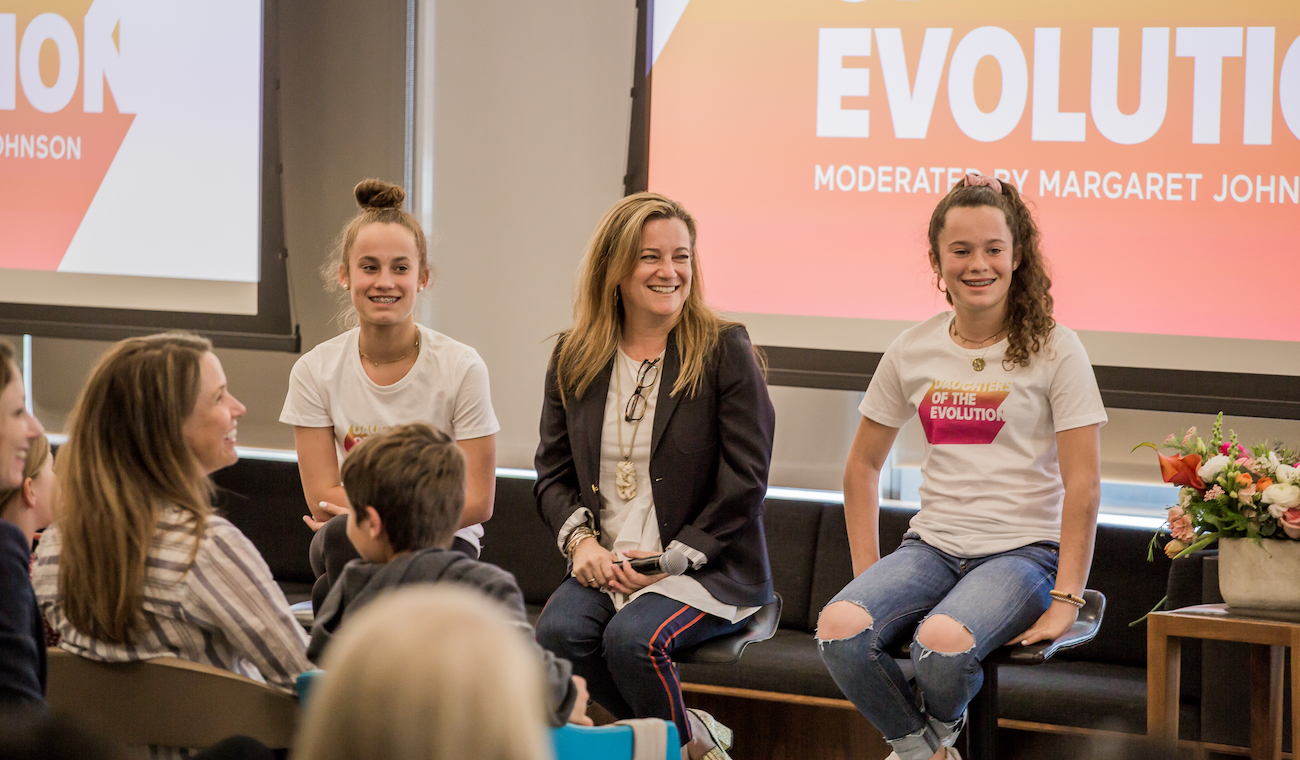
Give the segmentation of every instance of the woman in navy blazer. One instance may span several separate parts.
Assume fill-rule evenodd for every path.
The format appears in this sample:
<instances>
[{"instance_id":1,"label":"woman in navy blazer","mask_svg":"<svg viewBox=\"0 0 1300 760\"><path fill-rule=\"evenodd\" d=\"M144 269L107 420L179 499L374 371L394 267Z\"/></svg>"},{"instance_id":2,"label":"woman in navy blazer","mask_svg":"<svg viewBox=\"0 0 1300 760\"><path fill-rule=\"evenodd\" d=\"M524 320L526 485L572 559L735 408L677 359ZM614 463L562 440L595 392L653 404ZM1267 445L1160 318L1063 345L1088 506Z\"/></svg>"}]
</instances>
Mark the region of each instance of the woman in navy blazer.
<instances>
[{"instance_id":1,"label":"woman in navy blazer","mask_svg":"<svg viewBox=\"0 0 1300 760\"><path fill-rule=\"evenodd\" d=\"M571 577L553 594L537 625L543 646L572 661L596 701L618 718L657 717L675 721L689 758L726 758L732 733L703 712L684 709L671 652L739 629L750 614L774 598L762 519L775 419L762 370L743 326L720 319L702 302L694 220L680 204L648 192L624 198L606 213L589 244L581 271L574 326L559 338L547 374L535 492L538 509L570 561ZM625 560L663 553L684 559L684 575L643 574L631 569Z\"/></svg>"}]
</instances>

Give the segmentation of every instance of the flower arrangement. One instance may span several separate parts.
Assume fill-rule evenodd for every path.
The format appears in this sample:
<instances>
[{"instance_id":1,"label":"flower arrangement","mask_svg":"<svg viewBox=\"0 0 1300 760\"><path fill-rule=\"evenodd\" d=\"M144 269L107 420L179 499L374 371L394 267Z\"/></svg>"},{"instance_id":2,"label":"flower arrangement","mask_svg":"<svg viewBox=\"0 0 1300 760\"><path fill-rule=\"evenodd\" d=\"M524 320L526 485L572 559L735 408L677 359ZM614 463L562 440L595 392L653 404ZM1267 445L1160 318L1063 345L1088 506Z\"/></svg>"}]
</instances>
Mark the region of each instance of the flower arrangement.
<instances>
[{"instance_id":1,"label":"flower arrangement","mask_svg":"<svg viewBox=\"0 0 1300 760\"><path fill-rule=\"evenodd\" d=\"M1164 553L1172 558L1198 551L1219 538L1300 540L1300 453L1278 445L1258 444L1248 448L1238 442L1235 432L1230 430L1226 441L1222 434L1222 416L1221 412L1216 419L1209 440L1199 437L1194 426L1180 439L1172 434L1164 442L1162 447L1176 452L1166 457L1155 444L1143 443L1133 448L1149 447L1157 452L1164 481L1181 486L1178 503L1167 510L1167 525L1171 538L1164 547ZM1161 533L1157 533L1150 546L1153 552Z\"/></svg>"}]
</instances>

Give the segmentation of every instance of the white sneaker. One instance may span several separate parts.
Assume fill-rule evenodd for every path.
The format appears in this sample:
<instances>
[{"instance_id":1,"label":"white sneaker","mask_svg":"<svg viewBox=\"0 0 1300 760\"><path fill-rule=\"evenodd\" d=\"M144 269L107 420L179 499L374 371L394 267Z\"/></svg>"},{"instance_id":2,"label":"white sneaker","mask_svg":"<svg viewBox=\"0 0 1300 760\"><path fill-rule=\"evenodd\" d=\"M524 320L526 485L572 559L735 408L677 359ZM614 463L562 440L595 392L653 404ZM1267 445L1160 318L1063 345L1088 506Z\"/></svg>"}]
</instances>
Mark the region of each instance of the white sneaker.
<instances>
[{"instance_id":1,"label":"white sneaker","mask_svg":"<svg viewBox=\"0 0 1300 760\"><path fill-rule=\"evenodd\" d=\"M945 747L946 752L945 756L946 760L962 760L961 756L957 750L953 747ZM895 752L891 752L884 760L900 760L899 755Z\"/></svg>"}]
</instances>

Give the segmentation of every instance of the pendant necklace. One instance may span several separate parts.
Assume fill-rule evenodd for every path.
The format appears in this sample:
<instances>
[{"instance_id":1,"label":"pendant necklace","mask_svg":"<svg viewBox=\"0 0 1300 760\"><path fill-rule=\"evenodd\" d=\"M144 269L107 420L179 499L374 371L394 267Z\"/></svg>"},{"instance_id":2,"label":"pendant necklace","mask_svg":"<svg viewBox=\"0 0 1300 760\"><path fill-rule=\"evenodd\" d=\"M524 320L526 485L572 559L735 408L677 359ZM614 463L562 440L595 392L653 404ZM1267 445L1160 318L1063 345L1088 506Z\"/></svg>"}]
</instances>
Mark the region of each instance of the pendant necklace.
<instances>
[{"instance_id":1,"label":"pendant necklace","mask_svg":"<svg viewBox=\"0 0 1300 760\"><path fill-rule=\"evenodd\" d=\"M644 414L635 420L630 443L625 454L623 450L623 420L619 419L617 423L620 460L616 463L615 478L616 489L619 497L626 501L633 499L637 493L637 475L635 466L631 459L636 437ZM617 397L622 398L621 381L624 361L621 353L618 357L618 368L615 374ZM638 392L645 390L647 399L658 378L658 372L648 386L638 388Z\"/></svg>"},{"instance_id":2,"label":"pendant necklace","mask_svg":"<svg viewBox=\"0 0 1300 760\"><path fill-rule=\"evenodd\" d=\"M992 347L992 345L985 348L984 353L977 357L972 357L970 353L966 348L964 344L959 344L969 360L970 358L972 367L977 373L985 369L986 363L984 358ZM961 341L978 345L997 338L1006 330L1005 326L1001 328L992 336L980 341L976 341L968 339L963 336L957 331L956 324L956 316L954 315L951 324L952 333Z\"/></svg>"},{"instance_id":3,"label":"pendant necklace","mask_svg":"<svg viewBox=\"0 0 1300 760\"><path fill-rule=\"evenodd\" d=\"M361 349L358 341L358 352L362 359L370 363L375 367L383 365L396 363L404 360L419 349L419 333L417 329L415 341L413 347L401 356L394 359L382 361L378 361L368 356Z\"/></svg>"}]
</instances>

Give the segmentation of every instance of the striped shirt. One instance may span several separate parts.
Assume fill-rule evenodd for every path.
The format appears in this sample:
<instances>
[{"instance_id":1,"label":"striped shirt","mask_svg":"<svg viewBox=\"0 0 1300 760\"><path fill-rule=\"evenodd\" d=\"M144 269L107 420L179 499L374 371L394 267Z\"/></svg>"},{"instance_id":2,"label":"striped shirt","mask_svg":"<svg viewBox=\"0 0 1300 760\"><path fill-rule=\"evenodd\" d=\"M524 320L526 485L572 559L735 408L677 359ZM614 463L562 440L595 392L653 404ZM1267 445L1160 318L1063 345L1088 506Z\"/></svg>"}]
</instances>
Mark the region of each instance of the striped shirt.
<instances>
[{"instance_id":1,"label":"striped shirt","mask_svg":"<svg viewBox=\"0 0 1300 760\"><path fill-rule=\"evenodd\" d=\"M305 656L307 636L290 612L288 602L256 548L233 524L221 517L210 515L196 556L190 561L195 534L186 512L172 506L161 514L146 563L142 614L144 625L135 642L123 645L95 640L73 628L65 615L58 592L58 566L62 542L57 526L47 529L39 545L32 581L40 607L51 625L63 636L59 647L77 655L105 662L135 661L169 656L230 670L291 693L298 674L313 667Z\"/></svg>"}]
</instances>

